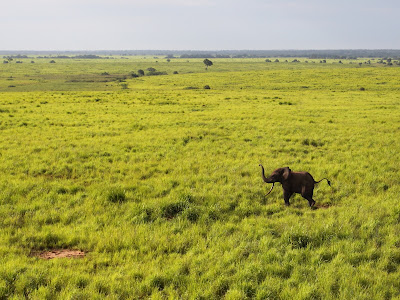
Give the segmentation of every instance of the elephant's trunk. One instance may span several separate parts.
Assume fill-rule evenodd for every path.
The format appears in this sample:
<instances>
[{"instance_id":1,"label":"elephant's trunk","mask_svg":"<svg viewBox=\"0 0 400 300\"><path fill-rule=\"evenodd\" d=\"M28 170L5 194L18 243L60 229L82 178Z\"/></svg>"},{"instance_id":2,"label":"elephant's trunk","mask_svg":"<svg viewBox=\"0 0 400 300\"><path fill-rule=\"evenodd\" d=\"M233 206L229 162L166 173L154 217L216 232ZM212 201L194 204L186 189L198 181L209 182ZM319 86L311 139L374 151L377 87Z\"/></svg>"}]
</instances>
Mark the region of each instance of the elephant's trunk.
<instances>
[{"instance_id":1,"label":"elephant's trunk","mask_svg":"<svg viewBox=\"0 0 400 300\"><path fill-rule=\"evenodd\" d=\"M260 163L259 165L262 169L262 177L264 181L264 182L269 183L271 183L271 181L267 180L269 179L265 177L265 174L263 166ZM272 182L272 186L268 193L267 192L266 196L270 194L272 191L274 187L274 182Z\"/></svg>"},{"instance_id":2,"label":"elephant's trunk","mask_svg":"<svg viewBox=\"0 0 400 300\"><path fill-rule=\"evenodd\" d=\"M271 189L269 191L266 195L267 196L270 194L274 187L274 183L273 181Z\"/></svg>"},{"instance_id":3,"label":"elephant's trunk","mask_svg":"<svg viewBox=\"0 0 400 300\"><path fill-rule=\"evenodd\" d=\"M264 181L264 182L269 183L270 183L266 177L265 178L264 168L260 163L259 165L262 169L262 177Z\"/></svg>"}]
</instances>

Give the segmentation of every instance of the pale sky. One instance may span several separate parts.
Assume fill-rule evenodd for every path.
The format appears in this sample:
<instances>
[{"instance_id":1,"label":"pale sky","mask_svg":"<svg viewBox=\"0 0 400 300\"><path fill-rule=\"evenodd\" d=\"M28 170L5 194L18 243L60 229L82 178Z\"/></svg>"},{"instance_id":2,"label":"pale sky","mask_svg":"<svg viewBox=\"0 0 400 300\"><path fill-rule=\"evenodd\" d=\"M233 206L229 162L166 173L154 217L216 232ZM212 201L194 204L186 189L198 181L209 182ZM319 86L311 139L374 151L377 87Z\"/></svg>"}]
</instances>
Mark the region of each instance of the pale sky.
<instances>
[{"instance_id":1,"label":"pale sky","mask_svg":"<svg viewBox=\"0 0 400 300\"><path fill-rule=\"evenodd\" d=\"M3 0L0 6L0 50L141 50L146 49L160 50L243 50L310 49L400 49L400 0L394 0L254 0L71 0Z\"/></svg>"}]
</instances>

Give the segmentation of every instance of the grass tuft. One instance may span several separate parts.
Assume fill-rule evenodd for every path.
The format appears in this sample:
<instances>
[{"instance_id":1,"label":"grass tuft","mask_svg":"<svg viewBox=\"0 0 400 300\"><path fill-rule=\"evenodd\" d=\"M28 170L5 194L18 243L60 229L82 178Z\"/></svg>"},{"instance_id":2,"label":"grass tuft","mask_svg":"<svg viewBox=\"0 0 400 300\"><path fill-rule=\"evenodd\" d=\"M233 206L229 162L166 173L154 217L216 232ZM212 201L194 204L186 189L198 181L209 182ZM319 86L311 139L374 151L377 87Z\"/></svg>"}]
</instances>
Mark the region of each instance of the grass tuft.
<instances>
[{"instance_id":1,"label":"grass tuft","mask_svg":"<svg viewBox=\"0 0 400 300\"><path fill-rule=\"evenodd\" d=\"M106 196L107 201L114 203L122 203L126 201L127 201L126 193L125 190L120 187L112 187L108 192Z\"/></svg>"},{"instance_id":2,"label":"grass tuft","mask_svg":"<svg viewBox=\"0 0 400 300\"><path fill-rule=\"evenodd\" d=\"M161 215L162 217L167 219L171 219L175 217L186 209L188 208L188 203L185 201L180 201L182 200L175 202L167 203L161 206Z\"/></svg>"}]
</instances>

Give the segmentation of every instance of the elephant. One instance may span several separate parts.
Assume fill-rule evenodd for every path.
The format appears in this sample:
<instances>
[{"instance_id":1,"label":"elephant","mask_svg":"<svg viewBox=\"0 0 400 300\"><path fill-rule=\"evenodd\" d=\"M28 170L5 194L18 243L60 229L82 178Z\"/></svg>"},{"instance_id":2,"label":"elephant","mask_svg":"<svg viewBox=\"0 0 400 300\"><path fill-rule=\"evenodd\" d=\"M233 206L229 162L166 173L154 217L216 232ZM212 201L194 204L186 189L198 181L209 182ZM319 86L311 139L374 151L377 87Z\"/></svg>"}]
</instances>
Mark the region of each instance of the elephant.
<instances>
[{"instance_id":1,"label":"elephant","mask_svg":"<svg viewBox=\"0 0 400 300\"><path fill-rule=\"evenodd\" d=\"M265 177L264 171L264 167L260 164L259 165L262 169L262 177L264 182L273 184L270 190L267 195L272 191L275 182L279 182L282 184L284 201L286 206L290 205L289 198L295 193L299 194L308 201L311 208L314 206L315 202L313 199L313 195L314 185L324 180L326 180L329 186L331 186L331 182L326 178L324 178L319 181L315 181L311 174L307 172L293 172L289 167L279 168L273 171L269 177Z\"/></svg>"}]
</instances>

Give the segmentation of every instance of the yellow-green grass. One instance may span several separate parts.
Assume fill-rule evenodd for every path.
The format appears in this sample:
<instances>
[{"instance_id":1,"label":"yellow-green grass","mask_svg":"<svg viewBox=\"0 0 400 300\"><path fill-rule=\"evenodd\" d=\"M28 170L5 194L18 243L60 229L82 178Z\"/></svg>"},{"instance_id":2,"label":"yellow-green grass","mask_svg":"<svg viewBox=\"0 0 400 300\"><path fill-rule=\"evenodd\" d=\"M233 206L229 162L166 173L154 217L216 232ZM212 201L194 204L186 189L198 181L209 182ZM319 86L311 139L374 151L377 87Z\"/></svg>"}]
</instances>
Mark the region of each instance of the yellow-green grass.
<instances>
[{"instance_id":1,"label":"yellow-green grass","mask_svg":"<svg viewBox=\"0 0 400 300\"><path fill-rule=\"evenodd\" d=\"M131 73L143 70L148 73L147 69L151 67L161 72L165 72L171 76L175 71L180 74L220 72L240 72L274 70L296 70L309 69L313 70L326 69L339 69L354 68L359 65L350 64L358 62L348 60L339 65L337 60L327 60L327 63L322 64L317 60L298 58L302 63L292 63L293 58L281 59L279 63L266 63L264 59L259 58L249 59L226 58L222 59L212 59L214 65L206 69L202 59L171 59L169 63L165 58L131 57L108 59L73 59L39 58L34 57L27 59L18 59L21 63L17 64L16 59L7 64L0 64L0 92L43 91L69 91L73 90L102 91L107 90L112 91L121 89L121 82L126 78L131 78ZM365 62L367 59L360 59L359 62ZM375 64L372 66L381 66ZM53 59L54 63L50 63Z\"/></svg>"},{"instance_id":2,"label":"yellow-green grass","mask_svg":"<svg viewBox=\"0 0 400 300\"><path fill-rule=\"evenodd\" d=\"M180 60L147 64L170 75L127 78L125 88L113 80L111 88L102 83L73 82L66 87L65 76L85 77L89 73L127 74L145 66L136 58L127 66L123 61L85 61L85 68L78 62L67 60L53 64L37 63L34 67L42 74L50 74L47 83L23 84L22 73L33 74L32 65L1 65L0 124L0 298L67 299L111 298L232 299L380 299L400 296L400 204L399 155L400 111L400 68L328 64L268 64L261 60L243 60L233 63L229 60L217 60L206 72L201 60ZM324 182L317 185L314 196L318 209L310 210L307 201L298 195L291 199L292 206L285 208L279 183L268 197L264 196L269 188L261 179L259 162L269 171L286 165L296 171L309 171L317 181L325 176L332 181L332 189ZM82 259L62 259L46 261L33 256L32 252L59 248L85 250L87 255ZM11 93L4 84L9 76L14 76L15 90ZM171 74L179 63L186 65L179 74ZM27 68L12 73L9 68Z\"/></svg>"}]
</instances>

